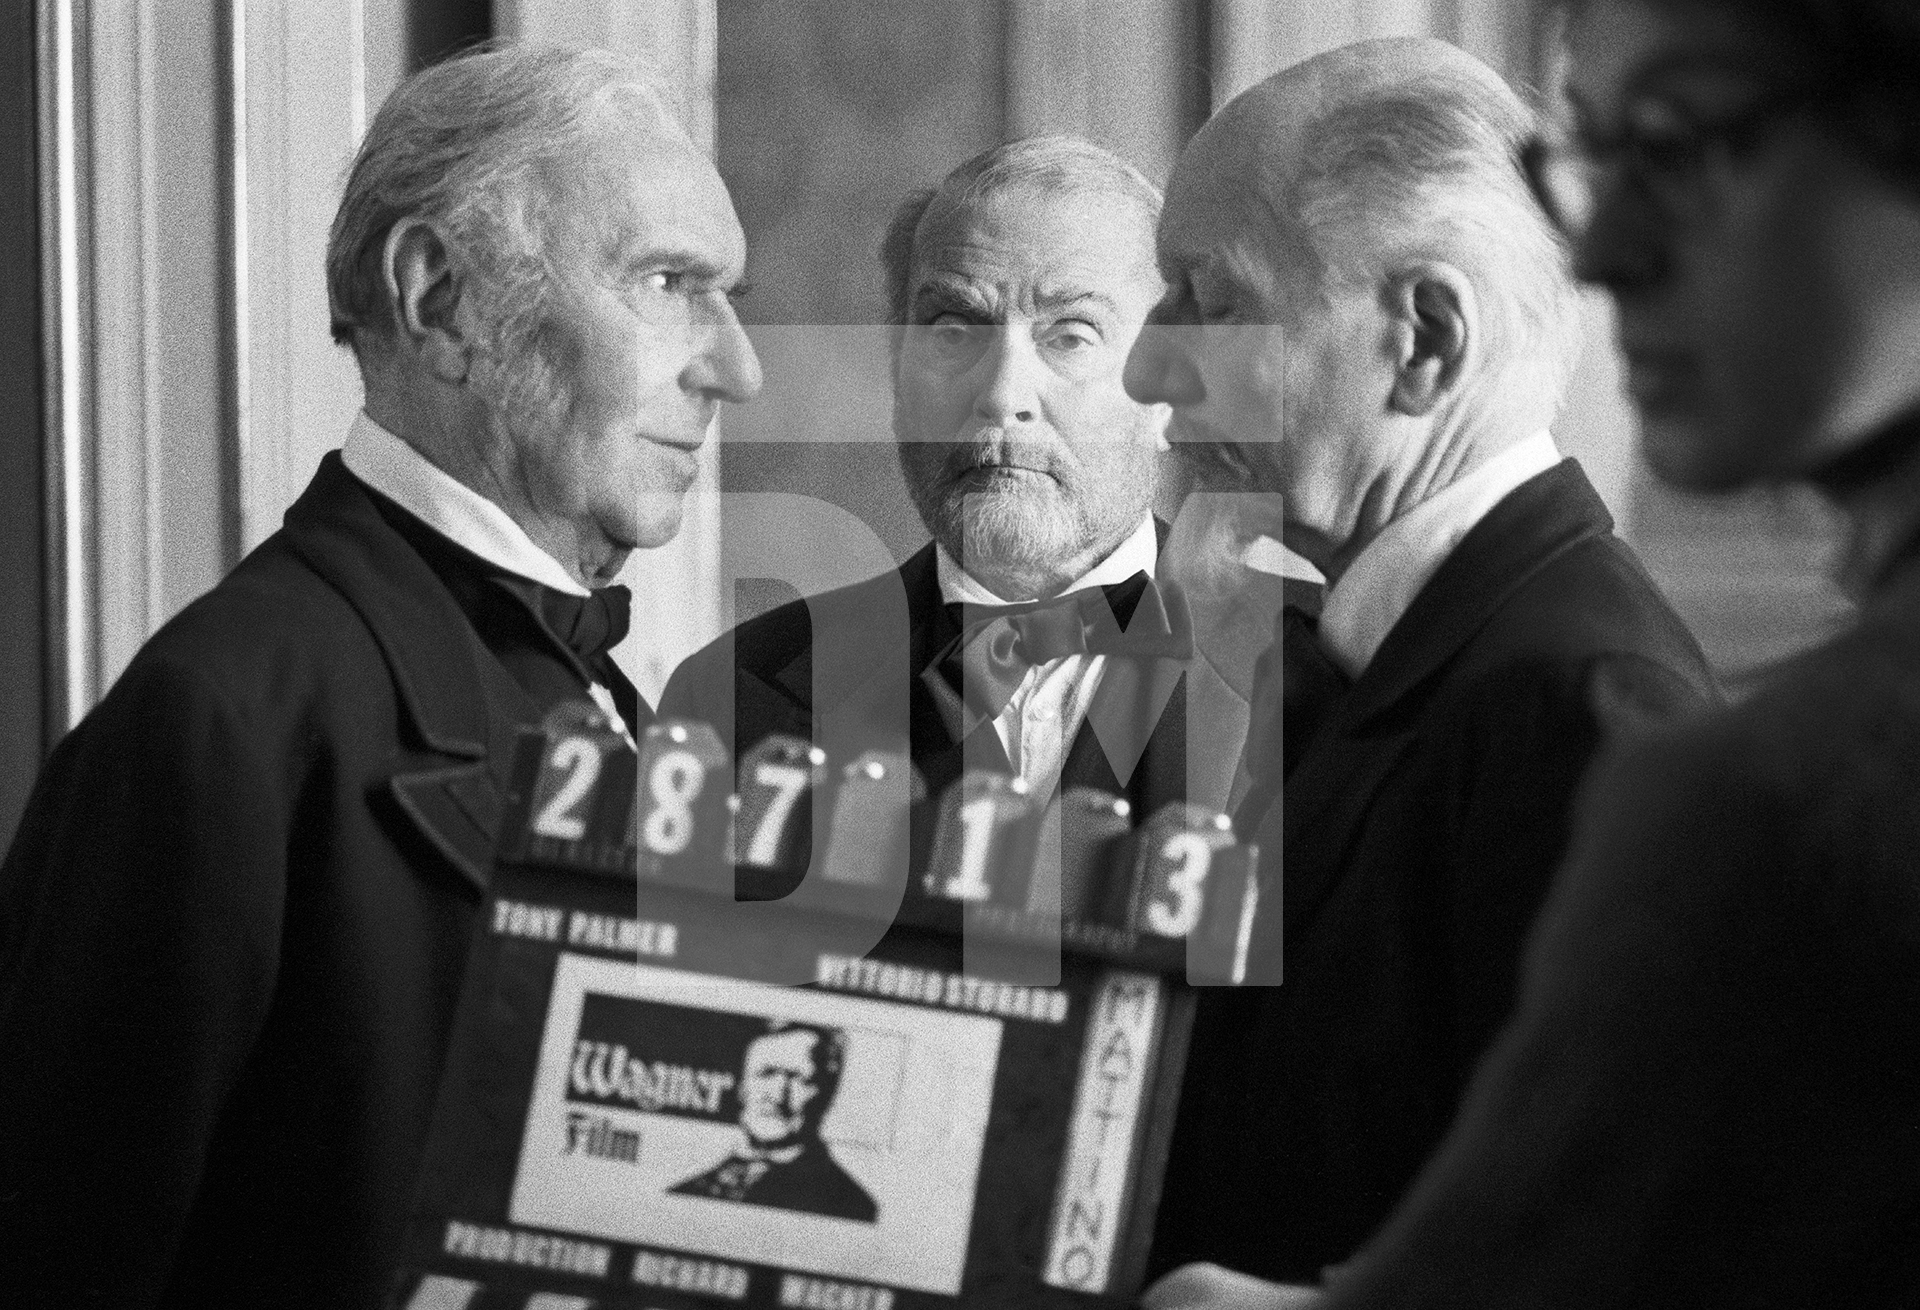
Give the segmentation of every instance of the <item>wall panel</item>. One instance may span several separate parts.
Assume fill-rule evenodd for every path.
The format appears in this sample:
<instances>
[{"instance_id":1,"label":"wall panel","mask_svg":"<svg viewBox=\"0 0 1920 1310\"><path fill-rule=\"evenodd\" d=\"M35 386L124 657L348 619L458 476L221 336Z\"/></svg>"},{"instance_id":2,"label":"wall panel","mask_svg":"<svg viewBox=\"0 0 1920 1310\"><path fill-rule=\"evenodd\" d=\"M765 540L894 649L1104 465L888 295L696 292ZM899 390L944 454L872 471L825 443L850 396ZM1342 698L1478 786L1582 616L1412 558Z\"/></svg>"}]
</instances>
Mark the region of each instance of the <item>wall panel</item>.
<instances>
[{"instance_id":1,"label":"wall panel","mask_svg":"<svg viewBox=\"0 0 1920 1310\"><path fill-rule=\"evenodd\" d=\"M768 376L762 399L727 415L721 482L728 491L790 491L817 497L855 513L901 557L926 540L900 479L891 444L885 289L877 252L889 216L904 197L1000 139L1007 124L1004 16L1001 0L961 0L930 6L911 0L729 0L720 10L718 158L747 232L752 293L742 308Z\"/></svg>"},{"instance_id":2,"label":"wall panel","mask_svg":"<svg viewBox=\"0 0 1920 1310\"><path fill-rule=\"evenodd\" d=\"M44 70L66 74L51 81L42 121L53 181L47 202L56 222L46 272L49 377L54 399L44 448L57 457L52 490L60 510L47 567L59 615L50 649L57 686L47 732L56 737L106 691L144 640L273 530L325 451L338 445L360 396L351 361L328 340L322 258L339 186L369 109L403 74L422 20L458 18L472 0L319 0L293 7L232 0L40 0Z\"/></svg>"},{"instance_id":3,"label":"wall panel","mask_svg":"<svg viewBox=\"0 0 1920 1310\"><path fill-rule=\"evenodd\" d=\"M43 418L39 136L36 130L41 83L34 59L39 43L34 8L17 4L0 13L0 851L8 844L38 768L48 724L46 494L47 489Z\"/></svg>"},{"instance_id":4,"label":"wall panel","mask_svg":"<svg viewBox=\"0 0 1920 1310\"><path fill-rule=\"evenodd\" d=\"M235 76L234 325L238 368L235 385L242 551L252 549L279 528L284 511L308 484L321 457L339 445L363 398L352 355L331 343L324 267L327 238L342 182L367 121L364 0L307 0L291 6L251 5L235 0L232 38Z\"/></svg>"},{"instance_id":5,"label":"wall panel","mask_svg":"<svg viewBox=\"0 0 1920 1310\"><path fill-rule=\"evenodd\" d=\"M43 71L49 76L41 120L46 156L48 235L44 282L51 504L57 505L47 565L57 617L49 650L56 685L47 732L55 738L91 706L155 625L215 582L232 560L238 524L231 419L231 263L225 10L216 0L134 0L128 3L42 0Z\"/></svg>"}]
</instances>

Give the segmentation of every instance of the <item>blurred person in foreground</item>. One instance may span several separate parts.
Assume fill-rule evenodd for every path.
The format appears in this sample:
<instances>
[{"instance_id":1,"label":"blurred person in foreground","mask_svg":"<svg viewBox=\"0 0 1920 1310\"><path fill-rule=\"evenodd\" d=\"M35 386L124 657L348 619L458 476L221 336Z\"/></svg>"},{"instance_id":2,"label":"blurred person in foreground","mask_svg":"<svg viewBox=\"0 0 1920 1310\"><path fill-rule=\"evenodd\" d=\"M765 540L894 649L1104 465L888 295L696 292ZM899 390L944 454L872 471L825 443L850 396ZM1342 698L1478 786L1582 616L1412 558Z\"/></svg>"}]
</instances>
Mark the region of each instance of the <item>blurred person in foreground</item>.
<instances>
[{"instance_id":1,"label":"blurred person in foreground","mask_svg":"<svg viewBox=\"0 0 1920 1310\"><path fill-rule=\"evenodd\" d=\"M10 1306L361 1306L379 1303L402 1236L518 728L561 702L590 696L634 732L651 716L606 653L626 628L625 594L606 585L633 549L668 541L717 405L754 392L759 368L727 299L744 260L742 235L721 180L634 71L611 56L524 46L479 53L420 72L386 102L359 151L333 227L327 269L335 336L357 356L366 407L273 536L147 643L102 703L53 753L0 874L0 1299Z\"/></svg>"},{"instance_id":2,"label":"blurred person in foreground","mask_svg":"<svg viewBox=\"0 0 1920 1310\"><path fill-rule=\"evenodd\" d=\"M1156 1270L1201 1260L1284 1280L1312 1281L1376 1230L1447 1129L1472 1068L1512 1011L1523 939L1567 846L1572 800L1595 752L1620 725L1687 710L1711 693L1702 653L1625 544L1578 464L1560 456L1550 432L1578 353L1578 305L1563 243L1536 208L1513 155L1535 122L1492 70L1446 43L1402 38L1345 46L1281 72L1233 101L1201 131L1178 162L1159 232L1160 264L1170 287L1127 367L1134 396L1172 405L1175 446L1221 464L1245 529L1280 538L1330 583L1318 623L1284 610L1254 688L1239 831L1281 857L1284 914L1256 931L1255 952L1284 962L1284 983L1203 996L1151 1259Z\"/></svg>"},{"instance_id":3,"label":"blurred person in foreground","mask_svg":"<svg viewBox=\"0 0 1920 1310\"><path fill-rule=\"evenodd\" d=\"M1851 630L1781 667L1749 700L1622 750L1585 790L1572 852L1531 940L1518 1013L1477 1073L1451 1133L1385 1229L1331 1280L1325 1305L1347 1307L1876 1307L1920 1305L1920 724L1920 6L1883 0L1587 0L1567 6L1566 133L1526 152L1538 192L1574 241L1579 272L1611 291L1645 454L1663 479L1698 491L1803 484L1829 499L1848 529L1840 575L1862 604ZM1149 1306L1275 1307L1307 1303L1300 1292L1194 1269L1154 1290Z\"/></svg>"},{"instance_id":4,"label":"blurred person in foreground","mask_svg":"<svg viewBox=\"0 0 1920 1310\"><path fill-rule=\"evenodd\" d=\"M935 799L969 767L1018 776L1042 803L1057 790L1085 785L1127 798L1140 821L1176 798L1224 809L1235 766L1231 750L1188 750L1189 724L1196 742L1239 741L1247 705L1192 649L1183 609L1155 584L1164 530L1152 514L1167 411L1129 398L1121 382L1127 353L1162 289L1152 246L1161 193L1126 161L1085 141L1057 135L1005 143L959 165L935 188L908 196L892 220L881 251L891 299L893 426L906 487L932 539L894 572L778 608L742 624L676 669L662 699L662 715L710 721L739 753L775 732L814 740L844 765L865 748L906 750Z\"/></svg>"}]
</instances>

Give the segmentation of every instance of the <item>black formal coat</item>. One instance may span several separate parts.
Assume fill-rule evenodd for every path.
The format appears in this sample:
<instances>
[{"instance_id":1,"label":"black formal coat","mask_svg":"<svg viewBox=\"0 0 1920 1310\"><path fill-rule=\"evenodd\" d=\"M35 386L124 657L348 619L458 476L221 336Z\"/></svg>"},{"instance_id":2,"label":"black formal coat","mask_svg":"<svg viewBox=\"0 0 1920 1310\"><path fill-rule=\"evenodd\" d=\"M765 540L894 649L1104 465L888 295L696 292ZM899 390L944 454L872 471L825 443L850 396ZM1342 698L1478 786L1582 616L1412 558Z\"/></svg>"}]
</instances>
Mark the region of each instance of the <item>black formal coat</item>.
<instances>
[{"instance_id":1,"label":"black formal coat","mask_svg":"<svg viewBox=\"0 0 1920 1310\"><path fill-rule=\"evenodd\" d=\"M776 732L816 741L842 766L869 748L907 751L935 799L969 767L1009 769L990 723L958 739L928 668L956 630L941 599L932 544L892 573L763 613L687 659L674 673L662 697L660 715L709 721L738 754ZM1061 787L1091 786L1127 797L1142 820L1170 801L1185 798L1224 810L1245 731L1246 705L1201 655L1190 659L1109 657L1084 723L1062 763ZM1189 715L1201 728L1188 739Z\"/></svg>"},{"instance_id":2,"label":"black formal coat","mask_svg":"<svg viewBox=\"0 0 1920 1310\"><path fill-rule=\"evenodd\" d=\"M1845 636L1785 667L1743 703L1612 752L1583 796L1572 852L1529 942L1517 1013L1475 1076L1455 1127L1390 1224L1334 1285L1336 1307L1693 1310L1920 1306L1920 698L1920 551L1912 551Z\"/></svg>"},{"instance_id":3,"label":"black formal coat","mask_svg":"<svg viewBox=\"0 0 1920 1310\"><path fill-rule=\"evenodd\" d=\"M1337 700L1311 713L1290 704L1289 729L1312 729L1310 741L1288 740L1289 772L1274 758L1282 744L1266 734L1248 743L1255 784L1238 819L1264 850L1283 850L1283 925L1266 920L1254 949L1267 958L1283 950L1283 984L1203 996L1152 1257L1156 1269L1200 1259L1283 1281L1315 1281L1322 1267L1346 1259L1379 1225L1446 1129L1468 1075L1511 1007L1521 943L1565 847L1574 791L1613 719L1667 712L1707 696L1712 683L1697 645L1624 544L1577 464L1566 460L1517 488L1472 529L1424 586L1357 681ZM1259 783L1285 775L1279 800Z\"/></svg>"},{"instance_id":4,"label":"black formal coat","mask_svg":"<svg viewBox=\"0 0 1920 1310\"><path fill-rule=\"evenodd\" d=\"M447 589L332 453L277 533L145 645L99 707L61 743L46 767L0 875L0 1298L7 1306L353 1306L374 1304L397 1252L482 889L515 727L541 713L488 649Z\"/></svg>"},{"instance_id":5,"label":"black formal coat","mask_svg":"<svg viewBox=\"0 0 1920 1310\"><path fill-rule=\"evenodd\" d=\"M791 1161L770 1163L735 1154L711 1168L667 1189L670 1193L726 1200L791 1210L872 1224L878 1216L877 1206L869 1193L834 1159L825 1143L814 1139Z\"/></svg>"}]
</instances>

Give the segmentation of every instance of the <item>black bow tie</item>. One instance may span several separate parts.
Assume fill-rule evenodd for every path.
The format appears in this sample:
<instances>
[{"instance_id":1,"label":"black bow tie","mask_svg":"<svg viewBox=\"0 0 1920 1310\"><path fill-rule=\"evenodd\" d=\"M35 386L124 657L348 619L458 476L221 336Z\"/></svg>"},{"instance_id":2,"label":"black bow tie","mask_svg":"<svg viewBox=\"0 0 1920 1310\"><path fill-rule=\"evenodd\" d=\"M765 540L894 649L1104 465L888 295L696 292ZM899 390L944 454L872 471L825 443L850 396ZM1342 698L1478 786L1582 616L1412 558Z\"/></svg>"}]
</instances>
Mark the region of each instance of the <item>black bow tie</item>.
<instances>
[{"instance_id":1,"label":"black bow tie","mask_svg":"<svg viewBox=\"0 0 1920 1310\"><path fill-rule=\"evenodd\" d=\"M1248 732L1241 763L1249 781L1235 813L1235 825L1245 834L1256 833L1283 787L1351 687L1351 680L1327 655L1318 640L1316 618L1296 606L1286 604L1275 621L1273 641L1256 663Z\"/></svg>"},{"instance_id":2,"label":"black bow tie","mask_svg":"<svg viewBox=\"0 0 1920 1310\"><path fill-rule=\"evenodd\" d=\"M1265 727L1273 740L1283 741L1283 772L1290 773L1353 683L1350 677L1331 659L1318 639L1316 619L1297 607L1286 606L1276 624L1274 643L1257 668L1252 714L1255 733Z\"/></svg>"},{"instance_id":3,"label":"black bow tie","mask_svg":"<svg viewBox=\"0 0 1920 1310\"><path fill-rule=\"evenodd\" d=\"M1032 667L1069 656L1105 654L1136 657L1186 658L1191 652L1191 634L1171 621L1161 594L1143 571L1120 583L1101 588L1087 588L1047 600L1002 607L955 604L946 608L961 632L935 657L934 666L975 715L989 720L997 717Z\"/></svg>"},{"instance_id":4,"label":"black bow tie","mask_svg":"<svg viewBox=\"0 0 1920 1310\"><path fill-rule=\"evenodd\" d=\"M631 591L624 585L612 585L596 589L586 596L571 595L536 583L539 593L539 609L544 625L590 669L628 634L631 618Z\"/></svg>"}]
</instances>

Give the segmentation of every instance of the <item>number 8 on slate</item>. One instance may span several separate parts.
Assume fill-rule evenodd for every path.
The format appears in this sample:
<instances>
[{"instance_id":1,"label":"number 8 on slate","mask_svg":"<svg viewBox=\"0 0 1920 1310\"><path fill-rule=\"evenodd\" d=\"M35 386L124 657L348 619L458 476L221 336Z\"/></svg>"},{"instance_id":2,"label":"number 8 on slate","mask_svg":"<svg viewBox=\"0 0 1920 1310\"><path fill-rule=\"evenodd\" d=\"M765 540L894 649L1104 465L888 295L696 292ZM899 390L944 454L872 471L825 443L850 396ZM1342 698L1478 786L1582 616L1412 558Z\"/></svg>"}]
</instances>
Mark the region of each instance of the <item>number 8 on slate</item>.
<instances>
[{"instance_id":1,"label":"number 8 on slate","mask_svg":"<svg viewBox=\"0 0 1920 1310\"><path fill-rule=\"evenodd\" d=\"M646 732L640 751L636 823L641 851L661 860L685 856L698 860L717 861L725 832L727 756L711 726L678 720L652 725Z\"/></svg>"}]
</instances>

